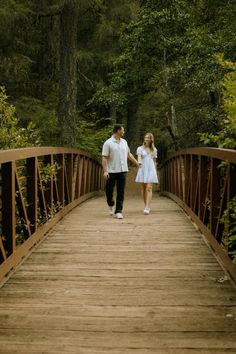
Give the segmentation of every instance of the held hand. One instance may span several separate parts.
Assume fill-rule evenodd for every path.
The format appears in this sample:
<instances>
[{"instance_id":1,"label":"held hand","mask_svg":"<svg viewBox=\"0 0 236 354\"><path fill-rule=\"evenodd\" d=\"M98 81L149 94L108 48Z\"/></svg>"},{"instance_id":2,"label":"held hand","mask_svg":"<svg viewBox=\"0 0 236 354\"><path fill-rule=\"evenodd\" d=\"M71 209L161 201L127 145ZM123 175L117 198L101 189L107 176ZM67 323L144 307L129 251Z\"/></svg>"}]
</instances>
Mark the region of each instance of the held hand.
<instances>
[{"instance_id":1,"label":"held hand","mask_svg":"<svg viewBox=\"0 0 236 354\"><path fill-rule=\"evenodd\" d=\"M142 167L142 163L137 161L137 164L136 164L138 168L141 168Z\"/></svg>"},{"instance_id":2,"label":"held hand","mask_svg":"<svg viewBox=\"0 0 236 354\"><path fill-rule=\"evenodd\" d=\"M108 172L104 172L103 176L105 180L108 180L109 178L109 173Z\"/></svg>"}]
</instances>

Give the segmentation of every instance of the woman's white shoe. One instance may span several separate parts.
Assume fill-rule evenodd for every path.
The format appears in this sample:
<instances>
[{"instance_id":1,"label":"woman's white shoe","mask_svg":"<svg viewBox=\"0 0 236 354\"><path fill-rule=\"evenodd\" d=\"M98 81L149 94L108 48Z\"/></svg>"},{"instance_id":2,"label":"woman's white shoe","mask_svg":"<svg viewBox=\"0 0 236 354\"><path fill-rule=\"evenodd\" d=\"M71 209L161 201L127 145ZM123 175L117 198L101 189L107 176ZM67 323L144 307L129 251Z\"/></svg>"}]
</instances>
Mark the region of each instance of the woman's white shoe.
<instances>
[{"instance_id":1,"label":"woman's white shoe","mask_svg":"<svg viewBox=\"0 0 236 354\"><path fill-rule=\"evenodd\" d=\"M143 212L144 212L145 215L148 215L150 212L150 208L148 208L146 207Z\"/></svg>"}]
</instances>

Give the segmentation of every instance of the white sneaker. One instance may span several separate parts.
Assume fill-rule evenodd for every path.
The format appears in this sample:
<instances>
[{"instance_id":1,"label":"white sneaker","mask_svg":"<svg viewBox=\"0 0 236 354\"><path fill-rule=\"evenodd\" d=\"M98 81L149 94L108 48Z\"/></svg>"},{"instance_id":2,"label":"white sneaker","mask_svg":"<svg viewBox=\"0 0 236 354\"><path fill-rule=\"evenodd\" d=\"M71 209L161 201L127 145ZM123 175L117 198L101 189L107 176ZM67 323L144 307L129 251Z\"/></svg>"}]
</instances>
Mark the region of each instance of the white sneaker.
<instances>
[{"instance_id":1,"label":"white sneaker","mask_svg":"<svg viewBox=\"0 0 236 354\"><path fill-rule=\"evenodd\" d=\"M114 214L114 207L113 206L109 206L109 208L108 212L110 216L113 216Z\"/></svg>"},{"instance_id":2,"label":"white sneaker","mask_svg":"<svg viewBox=\"0 0 236 354\"><path fill-rule=\"evenodd\" d=\"M123 219L123 217L122 213L116 213L115 216L117 219Z\"/></svg>"},{"instance_id":3,"label":"white sneaker","mask_svg":"<svg viewBox=\"0 0 236 354\"><path fill-rule=\"evenodd\" d=\"M145 215L148 215L150 212L150 208L148 208L146 207L143 212L144 212Z\"/></svg>"}]
</instances>

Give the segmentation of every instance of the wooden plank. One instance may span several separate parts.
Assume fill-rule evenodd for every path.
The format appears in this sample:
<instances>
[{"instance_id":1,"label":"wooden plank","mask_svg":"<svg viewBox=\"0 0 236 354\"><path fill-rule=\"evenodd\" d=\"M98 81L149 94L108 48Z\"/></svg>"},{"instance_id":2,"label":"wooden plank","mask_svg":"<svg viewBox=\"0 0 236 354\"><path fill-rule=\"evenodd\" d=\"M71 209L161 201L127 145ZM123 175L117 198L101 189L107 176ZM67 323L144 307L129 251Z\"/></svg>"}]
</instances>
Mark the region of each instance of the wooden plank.
<instances>
[{"instance_id":1,"label":"wooden plank","mask_svg":"<svg viewBox=\"0 0 236 354\"><path fill-rule=\"evenodd\" d=\"M97 332L89 331L80 331L56 330L45 331L44 329L40 330L30 330L21 328L22 329L12 329L0 330L0 341L5 347L9 340L9 337L17 343L17 345L25 343L31 336L31 341L37 345L44 343L45 346L51 346L60 343L63 347L77 346L77 350L84 347L97 348L96 347L110 349L112 354L112 348L118 348L126 350L126 348L141 349L149 349L176 348L180 349L185 348L196 348L205 349L205 354L209 348L228 349L228 348L236 350L235 332L208 332L203 335L201 331L187 332L175 332L174 334L166 331L153 333L140 331L138 327L135 333L113 332L108 333L101 331ZM7 333L8 339L4 339Z\"/></svg>"},{"instance_id":2,"label":"wooden plank","mask_svg":"<svg viewBox=\"0 0 236 354\"><path fill-rule=\"evenodd\" d=\"M8 345L8 350L4 345L0 352L2 354L24 354L28 353L33 354L40 354L44 353L57 354L61 353L66 354L70 354L74 353L78 354L78 347L75 345L70 345L66 346L58 344L49 346L42 343L38 345L34 343L32 344L30 343L26 345L22 344L18 344L17 349L10 345ZM142 349L134 348L125 348L125 354L189 354L207 354L205 353L213 354L222 354L235 353L235 349L228 349L208 348L206 353L206 349L194 349L190 348L186 349L182 348L173 349L163 348L159 348L157 353L157 349L147 348ZM92 354L124 354L123 348L111 348L113 349L102 347L91 347L88 346L84 347L80 347L80 354Z\"/></svg>"},{"instance_id":3,"label":"wooden plank","mask_svg":"<svg viewBox=\"0 0 236 354\"><path fill-rule=\"evenodd\" d=\"M230 319L227 316L228 311L220 311L215 309L206 315L204 307L189 307L189 309L176 308L173 312L173 307L169 307L141 308L141 312L139 307L133 308L131 312L121 307L114 311L107 307L93 308L94 313L90 316L85 313L91 308L84 309L84 313L80 314L74 306L72 311L67 305L63 310L51 308L49 313L47 309L32 309L28 314L24 321L24 329L37 330L38 327L44 328L50 331L52 328L52 321L55 321L54 329L63 331L68 329L82 331L88 327L90 331L110 333L109 332L134 333L139 329L142 332L154 333L164 331L182 332L204 331L208 333L213 332L217 326L221 326L221 330L231 332L236 330L236 321L234 320L235 312L231 313L233 315ZM15 309L1 310L0 320L2 324L2 329L15 328L22 329L21 320L25 315L25 310ZM196 323L191 320L194 316ZM179 315L182 319L181 323L179 320ZM118 310L122 310L121 314Z\"/></svg>"}]
</instances>

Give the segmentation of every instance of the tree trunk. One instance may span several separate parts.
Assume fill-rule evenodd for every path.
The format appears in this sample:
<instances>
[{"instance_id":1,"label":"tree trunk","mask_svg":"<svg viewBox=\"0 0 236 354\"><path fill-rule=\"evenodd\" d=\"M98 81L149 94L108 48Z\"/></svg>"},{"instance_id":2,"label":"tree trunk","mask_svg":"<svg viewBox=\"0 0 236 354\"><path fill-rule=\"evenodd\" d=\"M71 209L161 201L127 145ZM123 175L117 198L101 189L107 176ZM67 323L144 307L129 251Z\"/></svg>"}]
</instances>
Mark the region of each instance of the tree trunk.
<instances>
[{"instance_id":1,"label":"tree trunk","mask_svg":"<svg viewBox=\"0 0 236 354\"><path fill-rule=\"evenodd\" d=\"M61 145L75 146L76 142L76 108L77 86L77 62L76 58L77 38L77 11L76 0L67 0L63 6L61 14L60 25L60 52L59 75L59 92L58 115L58 127L60 142Z\"/></svg>"},{"instance_id":2,"label":"tree trunk","mask_svg":"<svg viewBox=\"0 0 236 354\"><path fill-rule=\"evenodd\" d=\"M129 146L132 153L135 153L137 146L141 145L140 144L139 129L139 123L137 117L137 104L133 103L130 103L128 108L127 117L127 125L126 129L127 131L125 137L127 140Z\"/></svg>"},{"instance_id":3,"label":"tree trunk","mask_svg":"<svg viewBox=\"0 0 236 354\"><path fill-rule=\"evenodd\" d=\"M171 124L172 130L175 136L176 138L178 134L177 132L176 117L174 104L171 104Z\"/></svg>"},{"instance_id":4,"label":"tree trunk","mask_svg":"<svg viewBox=\"0 0 236 354\"><path fill-rule=\"evenodd\" d=\"M114 104L111 104L110 107L110 113L112 124L118 123L117 122L117 113L116 108Z\"/></svg>"}]
</instances>

